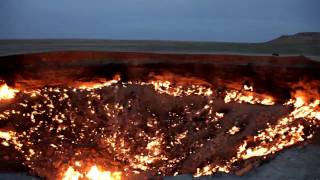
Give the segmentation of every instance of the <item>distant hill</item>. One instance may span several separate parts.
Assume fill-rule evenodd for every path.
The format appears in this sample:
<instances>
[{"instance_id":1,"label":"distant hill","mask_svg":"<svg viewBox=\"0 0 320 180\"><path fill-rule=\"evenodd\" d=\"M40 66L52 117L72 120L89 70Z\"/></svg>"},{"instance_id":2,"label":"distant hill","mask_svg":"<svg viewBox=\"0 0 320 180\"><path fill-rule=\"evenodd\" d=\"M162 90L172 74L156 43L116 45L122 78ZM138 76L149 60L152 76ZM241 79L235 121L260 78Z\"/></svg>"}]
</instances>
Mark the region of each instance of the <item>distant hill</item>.
<instances>
[{"instance_id":1,"label":"distant hill","mask_svg":"<svg viewBox=\"0 0 320 180\"><path fill-rule=\"evenodd\" d=\"M284 35L277 38L266 43L286 44L307 44L320 43L320 32L301 32L303 33L299 33L292 35Z\"/></svg>"}]
</instances>

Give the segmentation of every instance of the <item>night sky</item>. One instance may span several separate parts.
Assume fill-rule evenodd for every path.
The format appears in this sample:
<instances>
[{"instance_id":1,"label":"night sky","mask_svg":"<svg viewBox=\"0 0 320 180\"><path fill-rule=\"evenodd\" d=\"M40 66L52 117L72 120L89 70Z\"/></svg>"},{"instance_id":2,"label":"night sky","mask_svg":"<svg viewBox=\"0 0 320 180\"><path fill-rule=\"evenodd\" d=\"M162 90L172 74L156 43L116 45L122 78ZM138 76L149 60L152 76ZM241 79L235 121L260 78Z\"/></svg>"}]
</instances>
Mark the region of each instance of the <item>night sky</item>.
<instances>
[{"instance_id":1,"label":"night sky","mask_svg":"<svg viewBox=\"0 0 320 180\"><path fill-rule=\"evenodd\" d=\"M79 38L84 39L118 39L165 40L210 41L245 42L260 42L270 40L284 34L293 34L299 32L320 32L320 0L314 0L0 0L0 39L40 38L47 39Z\"/></svg>"}]
</instances>

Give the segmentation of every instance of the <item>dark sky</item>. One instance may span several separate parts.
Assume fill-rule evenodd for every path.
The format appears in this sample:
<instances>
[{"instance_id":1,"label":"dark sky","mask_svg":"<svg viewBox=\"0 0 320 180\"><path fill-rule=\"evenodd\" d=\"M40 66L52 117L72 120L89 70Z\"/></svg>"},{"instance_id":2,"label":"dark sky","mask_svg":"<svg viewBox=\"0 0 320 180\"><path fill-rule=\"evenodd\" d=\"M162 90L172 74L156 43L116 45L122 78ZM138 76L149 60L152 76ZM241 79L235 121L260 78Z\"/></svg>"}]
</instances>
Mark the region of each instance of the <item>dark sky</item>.
<instances>
[{"instance_id":1,"label":"dark sky","mask_svg":"<svg viewBox=\"0 0 320 180\"><path fill-rule=\"evenodd\" d=\"M75 38L118 39L186 40L209 41L254 42L266 41L274 38L280 35L301 32L320 31L320 0L0 0L0 39L7 38Z\"/></svg>"}]
</instances>

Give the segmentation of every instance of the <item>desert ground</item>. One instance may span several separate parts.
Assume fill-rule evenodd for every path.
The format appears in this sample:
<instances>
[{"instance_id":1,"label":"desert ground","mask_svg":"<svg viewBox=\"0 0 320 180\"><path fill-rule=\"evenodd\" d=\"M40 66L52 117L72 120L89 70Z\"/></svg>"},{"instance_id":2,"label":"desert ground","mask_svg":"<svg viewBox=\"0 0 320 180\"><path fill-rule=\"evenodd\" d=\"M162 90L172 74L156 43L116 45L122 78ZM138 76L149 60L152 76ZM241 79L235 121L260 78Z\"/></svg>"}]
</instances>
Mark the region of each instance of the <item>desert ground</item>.
<instances>
[{"instance_id":1,"label":"desert ground","mask_svg":"<svg viewBox=\"0 0 320 180\"><path fill-rule=\"evenodd\" d=\"M316 57L320 56L320 33L299 33L291 36L283 36L266 42L256 43L237 43L215 42L198 42L176 41L155 41L151 40L147 41L131 40L82 40L63 39L34 40L30 39L24 40L0 40L0 56L9 55L29 53L55 51L105 51L128 52L143 52L166 53L199 54L233 54L268 55L277 54L287 56L298 56L303 55L305 56Z\"/></svg>"}]
</instances>

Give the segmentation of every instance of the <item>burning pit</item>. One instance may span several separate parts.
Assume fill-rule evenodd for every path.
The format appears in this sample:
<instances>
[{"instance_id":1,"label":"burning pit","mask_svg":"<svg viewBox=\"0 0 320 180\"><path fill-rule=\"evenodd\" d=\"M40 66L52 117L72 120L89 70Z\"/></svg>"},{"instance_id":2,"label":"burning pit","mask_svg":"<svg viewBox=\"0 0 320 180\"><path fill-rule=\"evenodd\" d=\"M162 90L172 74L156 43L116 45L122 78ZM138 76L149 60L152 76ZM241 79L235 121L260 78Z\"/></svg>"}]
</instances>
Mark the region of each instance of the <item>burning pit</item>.
<instances>
[{"instance_id":1,"label":"burning pit","mask_svg":"<svg viewBox=\"0 0 320 180\"><path fill-rule=\"evenodd\" d=\"M320 63L314 62L303 57L261 57L213 55L181 55L130 53L62 52L1 57L0 112L0 123L1 161L0 170L11 171L27 171L35 175L48 179L138 179L190 173L196 176L212 175L218 172L233 173L241 175L282 151L293 146L319 143L320 107L319 91L320 87L319 77Z\"/></svg>"}]
</instances>

